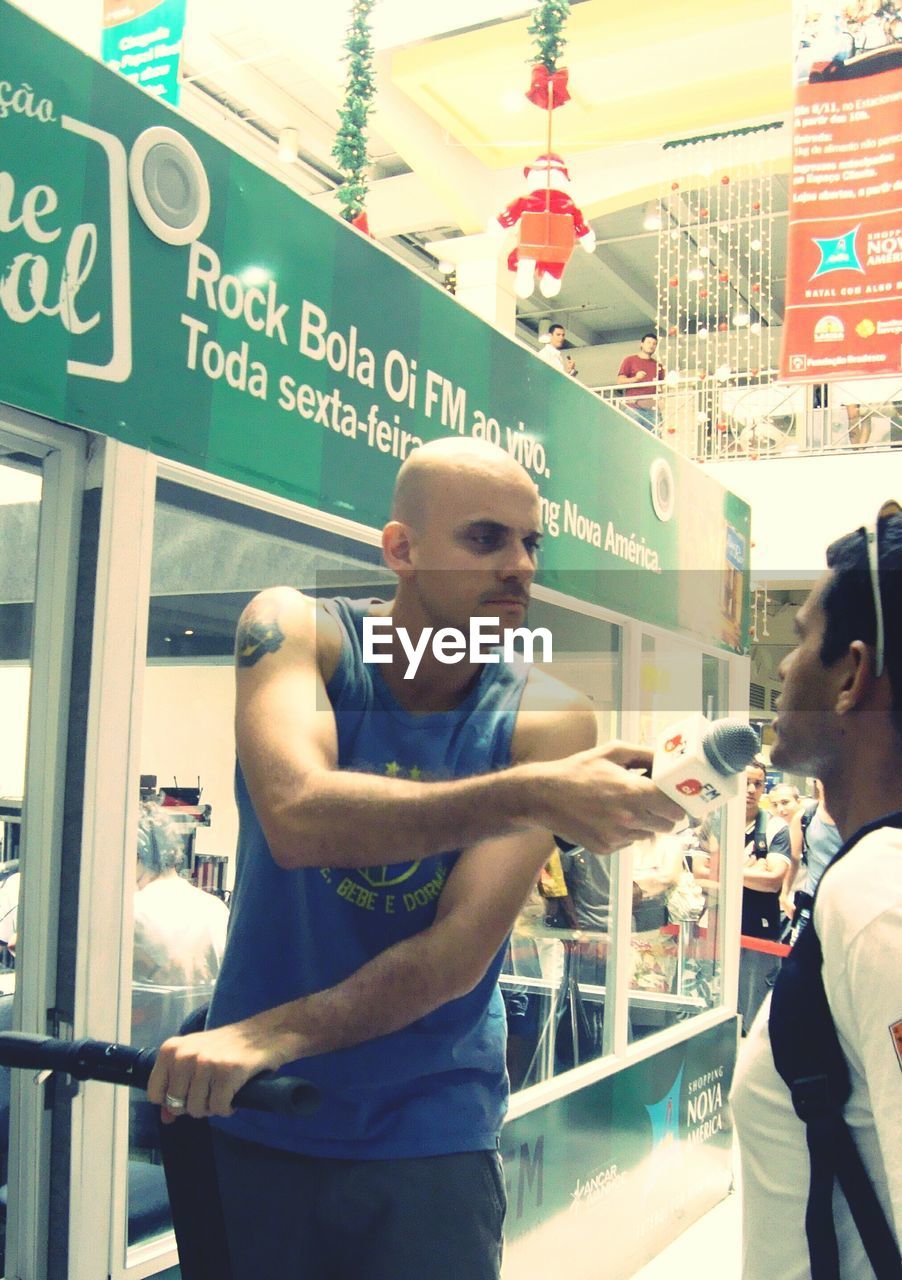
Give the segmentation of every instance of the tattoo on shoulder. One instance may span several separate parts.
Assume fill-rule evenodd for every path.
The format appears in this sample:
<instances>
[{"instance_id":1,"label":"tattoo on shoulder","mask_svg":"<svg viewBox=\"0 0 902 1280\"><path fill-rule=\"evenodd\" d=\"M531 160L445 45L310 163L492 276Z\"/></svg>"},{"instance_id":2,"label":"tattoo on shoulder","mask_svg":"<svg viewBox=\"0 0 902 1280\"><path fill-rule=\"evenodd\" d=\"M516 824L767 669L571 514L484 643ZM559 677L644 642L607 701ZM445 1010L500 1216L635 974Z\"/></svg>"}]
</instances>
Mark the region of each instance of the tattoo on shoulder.
<instances>
[{"instance_id":1,"label":"tattoo on shoulder","mask_svg":"<svg viewBox=\"0 0 902 1280\"><path fill-rule=\"evenodd\" d=\"M279 624L278 614L271 609L267 610L253 605L247 615L239 624L236 639L236 659L238 666L245 667L254 666L265 654L277 652L285 639L284 634Z\"/></svg>"}]
</instances>

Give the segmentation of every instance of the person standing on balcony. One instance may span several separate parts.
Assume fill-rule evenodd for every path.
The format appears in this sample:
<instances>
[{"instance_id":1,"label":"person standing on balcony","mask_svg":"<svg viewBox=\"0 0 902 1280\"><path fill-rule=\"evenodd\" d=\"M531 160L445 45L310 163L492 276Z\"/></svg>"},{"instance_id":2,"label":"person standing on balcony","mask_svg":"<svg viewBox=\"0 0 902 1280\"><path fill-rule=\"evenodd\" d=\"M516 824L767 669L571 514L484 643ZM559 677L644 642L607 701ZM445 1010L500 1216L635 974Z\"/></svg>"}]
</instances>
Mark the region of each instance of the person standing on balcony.
<instances>
[{"instance_id":1,"label":"person standing on balcony","mask_svg":"<svg viewBox=\"0 0 902 1280\"><path fill-rule=\"evenodd\" d=\"M539 359L571 377L576 377L578 373L574 360L564 349L566 338L566 329L561 323L554 323L549 327L547 344L543 345L538 354Z\"/></svg>"},{"instance_id":2,"label":"person standing on balcony","mask_svg":"<svg viewBox=\"0 0 902 1280\"><path fill-rule=\"evenodd\" d=\"M657 346L657 336L653 333L647 333L641 338L638 353L626 357L621 364L617 378L617 383L628 387L623 396L622 409L648 431L656 432L659 424L659 415L657 405L657 388L654 384L664 378L664 368L654 357Z\"/></svg>"}]
</instances>

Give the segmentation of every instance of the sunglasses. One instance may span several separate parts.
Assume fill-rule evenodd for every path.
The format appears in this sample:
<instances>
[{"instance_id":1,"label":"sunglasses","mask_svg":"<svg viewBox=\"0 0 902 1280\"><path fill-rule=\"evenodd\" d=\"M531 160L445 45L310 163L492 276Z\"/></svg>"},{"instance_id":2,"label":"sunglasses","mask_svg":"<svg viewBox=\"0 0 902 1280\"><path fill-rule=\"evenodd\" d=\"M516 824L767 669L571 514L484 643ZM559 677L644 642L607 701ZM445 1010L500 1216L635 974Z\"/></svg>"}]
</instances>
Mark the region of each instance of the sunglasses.
<instances>
[{"instance_id":1,"label":"sunglasses","mask_svg":"<svg viewBox=\"0 0 902 1280\"><path fill-rule=\"evenodd\" d=\"M882 504L874 520L865 530L867 553L874 604L876 625L875 648L875 675L878 679L883 675L885 667L885 634L883 605L879 571L879 533L880 521L892 515L902 514L902 508L893 500L888 500Z\"/></svg>"}]
</instances>

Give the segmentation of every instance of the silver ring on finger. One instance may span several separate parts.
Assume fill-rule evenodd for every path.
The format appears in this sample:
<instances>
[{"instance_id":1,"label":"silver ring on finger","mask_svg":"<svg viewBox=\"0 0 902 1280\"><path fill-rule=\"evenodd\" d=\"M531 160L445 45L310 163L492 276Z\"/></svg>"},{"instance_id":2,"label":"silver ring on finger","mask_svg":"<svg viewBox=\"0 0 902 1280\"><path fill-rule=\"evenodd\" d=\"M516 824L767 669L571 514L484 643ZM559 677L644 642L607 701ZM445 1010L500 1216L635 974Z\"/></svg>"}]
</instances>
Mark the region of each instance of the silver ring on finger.
<instances>
[{"instance_id":1,"label":"silver ring on finger","mask_svg":"<svg viewBox=\"0 0 902 1280\"><path fill-rule=\"evenodd\" d=\"M186 1105L186 1098L175 1096L167 1092L164 1100L167 1108L171 1111L177 1111L185 1109Z\"/></svg>"}]
</instances>

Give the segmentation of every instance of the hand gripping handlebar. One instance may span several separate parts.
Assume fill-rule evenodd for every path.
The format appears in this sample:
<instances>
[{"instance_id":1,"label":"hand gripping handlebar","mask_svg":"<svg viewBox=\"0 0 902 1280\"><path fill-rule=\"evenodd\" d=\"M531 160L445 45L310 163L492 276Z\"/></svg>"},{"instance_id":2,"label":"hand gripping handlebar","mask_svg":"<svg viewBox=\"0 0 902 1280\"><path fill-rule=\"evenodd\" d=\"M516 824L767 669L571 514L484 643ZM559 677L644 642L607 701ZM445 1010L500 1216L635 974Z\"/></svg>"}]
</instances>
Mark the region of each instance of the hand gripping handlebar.
<instances>
[{"instance_id":1,"label":"hand gripping handlebar","mask_svg":"<svg viewBox=\"0 0 902 1280\"><path fill-rule=\"evenodd\" d=\"M78 1080L91 1080L146 1089L157 1055L155 1049L138 1049L128 1045L88 1039L69 1041L17 1032L0 1033L0 1065L16 1068L46 1070L65 1073ZM297 1077L280 1077L271 1072L263 1072L249 1080L235 1095L233 1106L296 1116L310 1114L319 1107L319 1092L313 1084Z\"/></svg>"}]
</instances>

